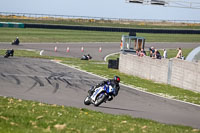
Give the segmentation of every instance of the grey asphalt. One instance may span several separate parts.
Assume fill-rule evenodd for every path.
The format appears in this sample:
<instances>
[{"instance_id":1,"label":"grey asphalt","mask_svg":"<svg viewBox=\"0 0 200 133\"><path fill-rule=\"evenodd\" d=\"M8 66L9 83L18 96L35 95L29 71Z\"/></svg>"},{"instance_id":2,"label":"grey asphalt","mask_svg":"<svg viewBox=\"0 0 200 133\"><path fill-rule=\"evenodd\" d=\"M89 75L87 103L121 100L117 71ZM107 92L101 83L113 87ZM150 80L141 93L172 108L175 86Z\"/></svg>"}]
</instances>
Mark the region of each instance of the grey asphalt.
<instances>
[{"instance_id":1,"label":"grey asphalt","mask_svg":"<svg viewBox=\"0 0 200 133\"><path fill-rule=\"evenodd\" d=\"M84 105L83 101L87 94L88 89L93 85L98 83L104 79L102 79L94 76L53 62L49 60L40 59L36 59L17 57L6 58L0 57L0 95L42 102L51 104L55 104L75 107L80 108L86 108L107 113L118 114L123 114L130 115L134 117L137 117L149 119L169 124L179 124L184 125L191 126L195 128L200 128L200 107L159 97L132 89L128 87L122 86L119 95L115 97L113 101L105 103L98 107Z\"/></svg>"},{"instance_id":2,"label":"grey asphalt","mask_svg":"<svg viewBox=\"0 0 200 133\"><path fill-rule=\"evenodd\" d=\"M52 104L56 104L81 108L86 108L107 113L118 114L126 114L135 117L150 119L169 124L177 124L191 126L195 128L200 128L200 107L185 103L167 99L159 97L132 89L128 87L122 86L119 95L111 102L104 103L99 107L89 106L85 106L83 102L89 88L103 80L103 79L73 69L65 66L60 65L48 60L40 59L21 58L19 57L3 58L1 55L0 60L0 95L5 96L9 96L17 98L37 101ZM107 54L119 52L119 43L23 43L18 46L14 46L7 43L0 43L0 49L26 49L45 50L44 55L71 57L80 57L84 54L90 53L95 60L102 60ZM153 46L159 49L166 48L175 48L179 47L186 48L194 48L200 45L197 43L146 43L146 48ZM57 52L54 52L54 47L57 46L58 48ZM70 47L70 52L66 52L67 47ZM99 52L99 47L102 47L102 52ZM81 52L82 45L84 48L84 52Z\"/></svg>"},{"instance_id":3,"label":"grey asphalt","mask_svg":"<svg viewBox=\"0 0 200 133\"><path fill-rule=\"evenodd\" d=\"M78 43L22 43L18 46L14 45L12 45L9 43L0 43L0 49L12 49L10 48L17 49L27 49L44 50L43 55L59 56L64 57L74 57L81 58L82 55L86 54L90 54L93 58L95 60L103 60L106 55L113 53L119 52L120 47L120 43L114 42L107 43L103 42L96 42L98 43L93 42L87 43L88 42L80 43L82 42ZM153 46L158 49L164 49L162 48L171 49L175 49L179 47L184 48L195 48L199 46L200 46L200 43L170 43L160 42L162 43L154 42L146 42L145 47L145 49L147 49L152 46ZM82 46L84 48L84 52L81 51ZM99 49L101 46L102 52L99 52ZM54 51L55 47L57 47L57 52ZM67 47L69 47L69 52L67 52Z\"/></svg>"}]
</instances>

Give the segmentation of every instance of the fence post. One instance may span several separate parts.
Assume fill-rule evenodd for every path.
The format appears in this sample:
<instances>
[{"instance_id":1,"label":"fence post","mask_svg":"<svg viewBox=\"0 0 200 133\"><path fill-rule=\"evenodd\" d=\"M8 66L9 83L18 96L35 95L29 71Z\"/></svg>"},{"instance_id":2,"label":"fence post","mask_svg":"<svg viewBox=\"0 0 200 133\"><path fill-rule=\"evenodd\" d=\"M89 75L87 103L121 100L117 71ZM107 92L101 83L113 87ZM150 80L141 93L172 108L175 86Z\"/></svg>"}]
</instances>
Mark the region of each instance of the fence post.
<instances>
[{"instance_id":1,"label":"fence post","mask_svg":"<svg viewBox=\"0 0 200 133\"><path fill-rule=\"evenodd\" d=\"M168 73L167 80L167 84L171 84L171 80L172 72L172 64L173 60L171 59L169 59L168 66Z\"/></svg>"}]
</instances>

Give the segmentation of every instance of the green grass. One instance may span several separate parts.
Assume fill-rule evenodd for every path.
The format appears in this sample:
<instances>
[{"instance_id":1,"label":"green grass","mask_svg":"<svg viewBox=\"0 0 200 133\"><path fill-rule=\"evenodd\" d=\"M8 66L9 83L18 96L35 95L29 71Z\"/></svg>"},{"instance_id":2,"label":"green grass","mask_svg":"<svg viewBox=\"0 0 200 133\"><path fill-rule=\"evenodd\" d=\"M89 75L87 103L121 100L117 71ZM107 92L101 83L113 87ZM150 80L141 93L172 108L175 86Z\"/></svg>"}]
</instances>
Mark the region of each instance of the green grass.
<instances>
[{"instance_id":1,"label":"green grass","mask_svg":"<svg viewBox=\"0 0 200 133\"><path fill-rule=\"evenodd\" d=\"M0 133L26 133L33 132L37 133L40 132L65 133L63 132L72 133L98 133L96 132L117 133L146 133L144 132L151 133L177 133L200 132L200 129L194 129L190 127L174 125L169 125L163 124L153 121L144 119L136 118L124 115L114 115L88 110L89 109L79 108L67 107L55 105L51 105L38 102L35 102L18 99L4 97L0 97L0 108L1 106L0 115Z\"/></svg>"},{"instance_id":2,"label":"green grass","mask_svg":"<svg viewBox=\"0 0 200 133\"><path fill-rule=\"evenodd\" d=\"M69 30L48 29L43 29L15 28L0 28L0 42L9 42L13 41L16 37L17 35L22 43L27 42L50 42L54 43L59 42L65 42L63 43L70 42L118 42L120 43L121 36L124 35L128 35L128 33L112 32L107 32L89 31ZM138 33L137 36L140 36L145 37L147 42L200 42L200 35L196 34L191 35L179 34L154 34Z\"/></svg>"},{"instance_id":3,"label":"green grass","mask_svg":"<svg viewBox=\"0 0 200 133\"><path fill-rule=\"evenodd\" d=\"M21 42L64 42L107 42L120 41L120 40L122 33L118 33L114 32L112 34L109 32L104 32L86 31L68 30L42 29L30 29L10 28L0 28L0 42L10 42L16 38L17 35L19 37Z\"/></svg>"}]
</instances>

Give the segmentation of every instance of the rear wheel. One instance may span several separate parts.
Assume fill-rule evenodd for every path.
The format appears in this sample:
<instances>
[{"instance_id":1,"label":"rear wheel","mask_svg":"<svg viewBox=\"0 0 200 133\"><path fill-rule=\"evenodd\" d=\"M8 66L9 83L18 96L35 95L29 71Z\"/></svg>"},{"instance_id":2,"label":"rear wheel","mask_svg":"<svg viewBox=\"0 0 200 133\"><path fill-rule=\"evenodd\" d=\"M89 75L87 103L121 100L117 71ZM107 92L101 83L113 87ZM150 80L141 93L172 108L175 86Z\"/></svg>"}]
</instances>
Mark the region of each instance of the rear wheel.
<instances>
[{"instance_id":1,"label":"rear wheel","mask_svg":"<svg viewBox=\"0 0 200 133\"><path fill-rule=\"evenodd\" d=\"M84 101L85 106L86 105L90 105L91 103L89 97L87 96Z\"/></svg>"},{"instance_id":2,"label":"rear wheel","mask_svg":"<svg viewBox=\"0 0 200 133\"><path fill-rule=\"evenodd\" d=\"M94 106L98 106L105 101L106 97L106 93L104 92L102 93L100 93L97 97L94 103Z\"/></svg>"}]
</instances>

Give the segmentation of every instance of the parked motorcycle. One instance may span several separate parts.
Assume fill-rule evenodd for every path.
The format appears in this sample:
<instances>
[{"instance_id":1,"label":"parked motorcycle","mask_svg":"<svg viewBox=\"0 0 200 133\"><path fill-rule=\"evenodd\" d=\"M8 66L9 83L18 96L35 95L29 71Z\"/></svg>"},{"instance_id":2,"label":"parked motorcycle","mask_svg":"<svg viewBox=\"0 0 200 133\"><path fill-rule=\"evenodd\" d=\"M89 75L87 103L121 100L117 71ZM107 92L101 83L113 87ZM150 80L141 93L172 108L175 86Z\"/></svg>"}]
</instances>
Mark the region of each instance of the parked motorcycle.
<instances>
[{"instance_id":1,"label":"parked motorcycle","mask_svg":"<svg viewBox=\"0 0 200 133\"><path fill-rule=\"evenodd\" d=\"M111 99L112 97L115 92L115 88L114 88L110 85L106 85L106 84L104 85L99 87L95 89L92 95L90 97L89 93L88 96L85 98L84 103L86 105L94 104L92 105L97 106L98 106L104 102L109 101L110 97Z\"/></svg>"}]
</instances>

